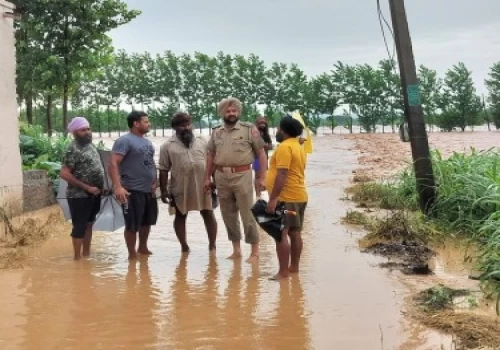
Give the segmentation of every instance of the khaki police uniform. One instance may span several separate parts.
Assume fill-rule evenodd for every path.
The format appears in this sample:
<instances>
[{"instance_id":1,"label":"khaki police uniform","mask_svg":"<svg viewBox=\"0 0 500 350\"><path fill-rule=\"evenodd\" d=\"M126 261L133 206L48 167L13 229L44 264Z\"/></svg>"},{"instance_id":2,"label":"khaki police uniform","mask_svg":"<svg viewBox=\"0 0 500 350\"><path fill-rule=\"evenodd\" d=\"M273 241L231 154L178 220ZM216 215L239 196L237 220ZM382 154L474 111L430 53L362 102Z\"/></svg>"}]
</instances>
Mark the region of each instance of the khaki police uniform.
<instances>
[{"instance_id":1,"label":"khaki police uniform","mask_svg":"<svg viewBox=\"0 0 500 350\"><path fill-rule=\"evenodd\" d=\"M246 243L253 244L258 243L259 239L257 224L251 212L251 208L254 203L254 188L252 178L251 164L264 146L264 142L258 131L252 124L244 122L237 122L231 129L223 125L214 129L208 144L208 149L213 155L215 171L215 181L220 201L220 208L230 241L238 241L242 239L238 211L242 220Z\"/></svg>"}]
</instances>

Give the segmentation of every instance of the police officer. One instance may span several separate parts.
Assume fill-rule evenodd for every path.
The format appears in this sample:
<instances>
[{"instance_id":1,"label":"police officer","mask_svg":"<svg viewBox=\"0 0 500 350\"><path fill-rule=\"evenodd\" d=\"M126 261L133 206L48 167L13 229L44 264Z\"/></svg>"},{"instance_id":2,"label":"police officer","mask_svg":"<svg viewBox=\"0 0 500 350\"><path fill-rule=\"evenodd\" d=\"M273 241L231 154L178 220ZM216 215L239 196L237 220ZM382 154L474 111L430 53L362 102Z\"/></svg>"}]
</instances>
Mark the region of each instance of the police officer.
<instances>
[{"instance_id":1,"label":"police officer","mask_svg":"<svg viewBox=\"0 0 500 350\"><path fill-rule=\"evenodd\" d=\"M246 243L251 244L252 250L248 262L257 261L259 254L258 244L259 240L257 225L250 210L254 203L251 165L257 156L261 164L260 173L260 185L264 190L267 167L267 160L264 148L264 143L259 132L252 124L239 121L242 107L241 102L235 98L226 98L219 103L218 112L225 122L219 127L214 129L208 144L207 164L204 185L205 191L209 191L212 185L211 176L215 171L215 181L220 201L221 212L229 238L233 245L233 253L229 258L233 259L242 257L240 244L241 236L239 213L241 217Z\"/></svg>"}]
</instances>

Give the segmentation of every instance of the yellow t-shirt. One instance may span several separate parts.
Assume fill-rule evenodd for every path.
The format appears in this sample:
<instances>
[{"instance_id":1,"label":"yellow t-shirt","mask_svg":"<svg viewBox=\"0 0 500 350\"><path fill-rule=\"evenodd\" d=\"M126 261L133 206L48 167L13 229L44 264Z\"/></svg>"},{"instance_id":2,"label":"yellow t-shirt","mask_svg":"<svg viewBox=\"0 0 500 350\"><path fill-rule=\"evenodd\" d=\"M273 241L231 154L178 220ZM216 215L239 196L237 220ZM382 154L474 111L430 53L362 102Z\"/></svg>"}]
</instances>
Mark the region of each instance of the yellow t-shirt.
<instances>
[{"instance_id":1,"label":"yellow t-shirt","mask_svg":"<svg viewBox=\"0 0 500 350\"><path fill-rule=\"evenodd\" d=\"M290 202L307 202L308 198L305 186L305 170L306 158L304 150L297 138L289 138L278 145L270 160L270 163L266 179L266 188L271 195L279 169L287 169L288 171L286 183L279 196L279 201Z\"/></svg>"}]
</instances>

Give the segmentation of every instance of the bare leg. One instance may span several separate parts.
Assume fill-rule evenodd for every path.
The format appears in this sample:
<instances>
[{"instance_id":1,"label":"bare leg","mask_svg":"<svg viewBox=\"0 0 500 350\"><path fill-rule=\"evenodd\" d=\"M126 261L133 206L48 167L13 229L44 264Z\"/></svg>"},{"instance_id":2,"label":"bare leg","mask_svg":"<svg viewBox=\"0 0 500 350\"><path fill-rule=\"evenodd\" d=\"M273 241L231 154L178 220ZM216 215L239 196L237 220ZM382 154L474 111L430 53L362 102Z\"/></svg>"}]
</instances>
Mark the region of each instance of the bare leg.
<instances>
[{"instance_id":1,"label":"bare leg","mask_svg":"<svg viewBox=\"0 0 500 350\"><path fill-rule=\"evenodd\" d=\"M257 243L251 245L251 254L247 261L249 263L257 262L259 258L259 244Z\"/></svg>"},{"instance_id":2,"label":"bare leg","mask_svg":"<svg viewBox=\"0 0 500 350\"><path fill-rule=\"evenodd\" d=\"M174 221L173 226L174 224L174 230L179 242L181 245L181 249L183 253L187 253L191 250L190 249L187 243L186 236L186 225L187 213L186 215L182 215L177 209L176 212Z\"/></svg>"},{"instance_id":3,"label":"bare leg","mask_svg":"<svg viewBox=\"0 0 500 350\"><path fill-rule=\"evenodd\" d=\"M236 259L241 258L242 255L241 250L240 242L239 240L237 241L232 241L233 249L233 253L232 255L227 258L229 259Z\"/></svg>"},{"instance_id":4,"label":"bare leg","mask_svg":"<svg viewBox=\"0 0 500 350\"><path fill-rule=\"evenodd\" d=\"M92 239L93 231L93 223L89 223L86 228L86 232L83 241L83 251L82 255L85 257L89 257L90 255L90 251Z\"/></svg>"},{"instance_id":5,"label":"bare leg","mask_svg":"<svg viewBox=\"0 0 500 350\"><path fill-rule=\"evenodd\" d=\"M255 174L254 186L255 188L256 198L260 198L261 196L261 189L259 181L260 180L260 176L259 172L256 171Z\"/></svg>"},{"instance_id":6,"label":"bare leg","mask_svg":"<svg viewBox=\"0 0 500 350\"><path fill-rule=\"evenodd\" d=\"M288 230L285 228L282 232L282 236L281 241L276 243L276 250L278 258L279 266L279 272L271 279L278 280L289 277L290 248L288 240Z\"/></svg>"},{"instance_id":7,"label":"bare leg","mask_svg":"<svg viewBox=\"0 0 500 350\"><path fill-rule=\"evenodd\" d=\"M300 230L295 229L293 230L289 230L289 234L291 246L291 257L290 270L289 268L290 273L299 273L299 268L300 258L303 246L303 243Z\"/></svg>"},{"instance_id":8,"label":"bare leg","mask_svg":"<svg viewBox=\"0 0 500 350\"><path fill-rule=\"evenodd\" d=\"M215 218L214 212L211 210L203 210L199 213L202 215L207 233L209 241L209 251L215 251L216 249L217 226L217 222Z\"/></svg>"},{"instance_id":9,"label":"bare leg","mask_svg":"<svg viewBox=\"0 0 500 350\"><path fill-rule=\"evenodd\" d=\"M81 258L81 254L83 242L83 239L76 238L72 238L73 247L74 251L74 260L80 260Z\"/></svg>"},{"instance_id":10,"label":"bare leg","mask_svg":"<svg viewBox=\"0 0 500 350\"><path fill-rule=\"evenodd\" d=\"M152 255L152 253L148 248L148 244L147 246L151 226L142 226L139 231L139 244L137 252L140 254L145 255Z\"/></svg>"},{"instance_id":11,"label":"bare leg","mask_svg":"<svg viewBox=\"0 0 500 350\"><path fill-rule=\"evenodd\" d=\"M124 235L129 255L128 260L133 260L137 258L135 247L136 246L137 234L136 232L125 230L125 231Z\"/></svg>"}]
</instances>

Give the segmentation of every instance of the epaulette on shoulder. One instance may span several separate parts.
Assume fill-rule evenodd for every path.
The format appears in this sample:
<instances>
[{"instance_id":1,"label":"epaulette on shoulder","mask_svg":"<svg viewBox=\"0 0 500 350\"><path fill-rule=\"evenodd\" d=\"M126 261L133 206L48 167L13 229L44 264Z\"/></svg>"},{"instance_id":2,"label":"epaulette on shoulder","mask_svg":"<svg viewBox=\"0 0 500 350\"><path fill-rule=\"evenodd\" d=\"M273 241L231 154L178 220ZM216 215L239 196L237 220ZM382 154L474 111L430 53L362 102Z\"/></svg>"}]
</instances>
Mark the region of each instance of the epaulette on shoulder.
<instances>
[{"instance_id":1,"label":"epaulette on shoulder","mask_svg":"<svg viewBox=\"0 0 500 350\"><path fill-rule=\"evenodd\" d=\"M221 128L222 126L222 124L212 127L212 130L216 130Z\"/></svg>"},{"instance_id":2,"label":"epaulette on shoulder","mask_svg":"<svg viewBox=\"0 0 500 350\"><path fill-rule=\"evenodd\" d=\"M240 125L250 128L253 128L254 126L255 125L249 122L240 122Z\"/></svg>"}]
</instances>

